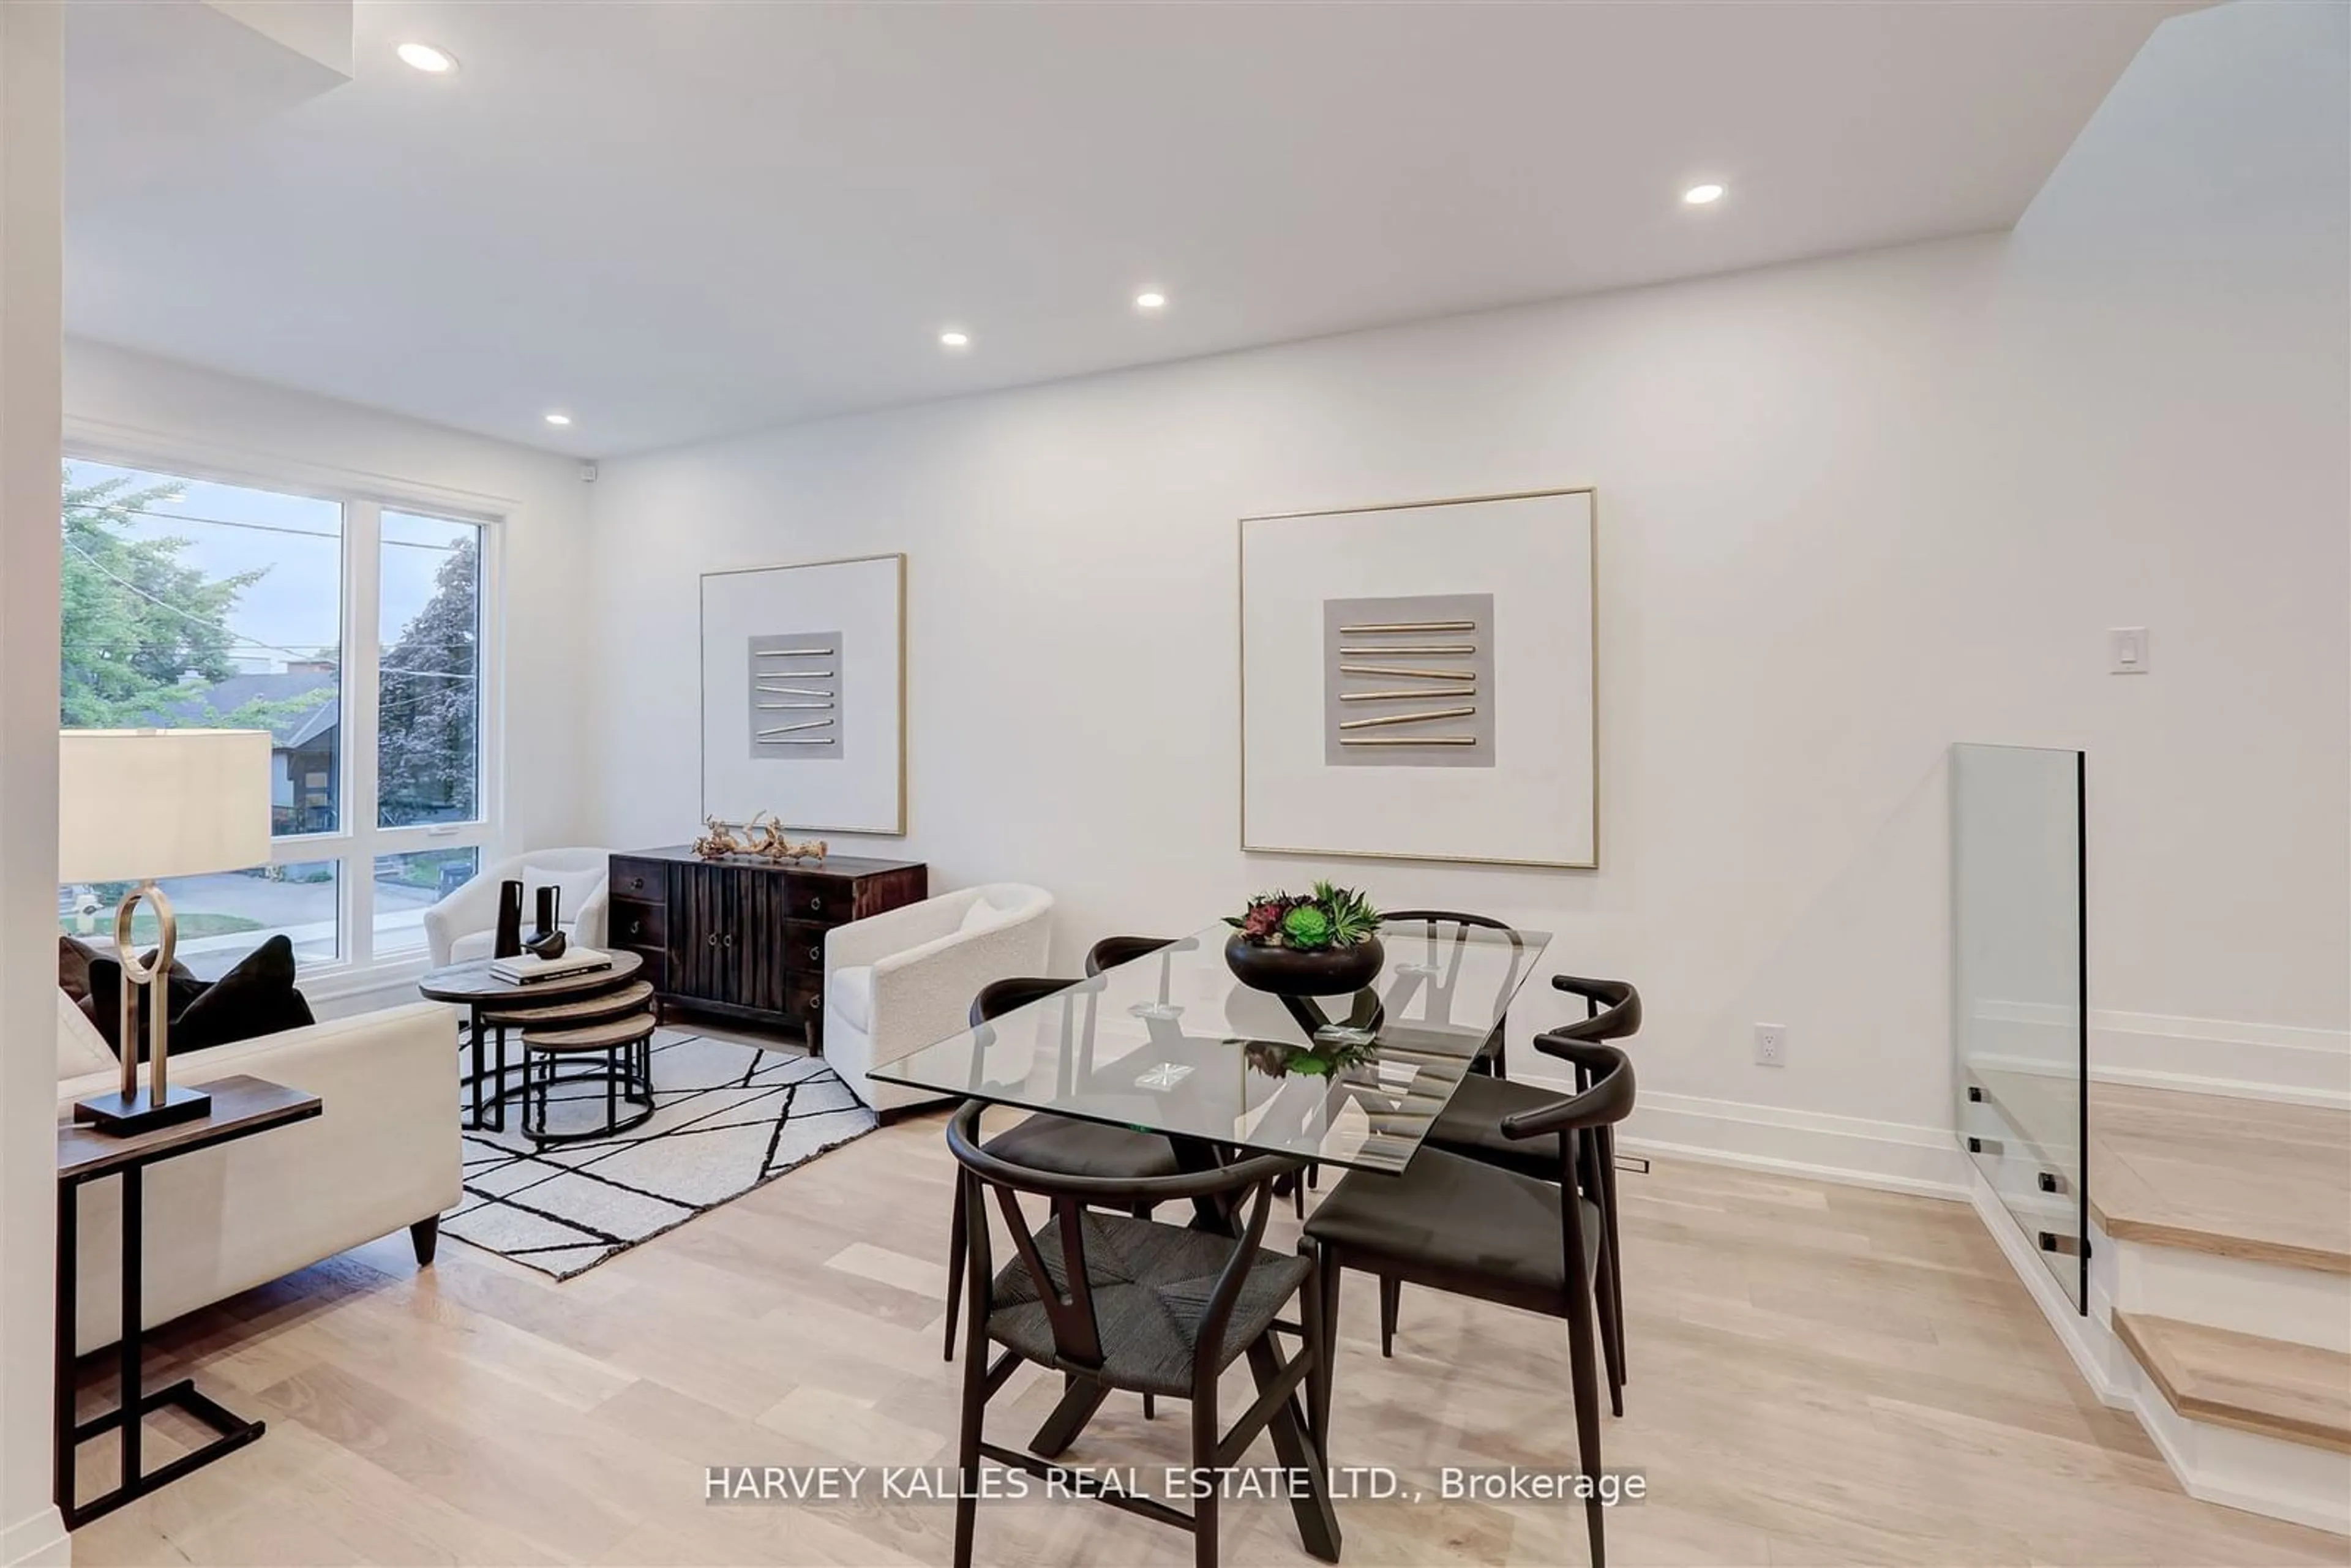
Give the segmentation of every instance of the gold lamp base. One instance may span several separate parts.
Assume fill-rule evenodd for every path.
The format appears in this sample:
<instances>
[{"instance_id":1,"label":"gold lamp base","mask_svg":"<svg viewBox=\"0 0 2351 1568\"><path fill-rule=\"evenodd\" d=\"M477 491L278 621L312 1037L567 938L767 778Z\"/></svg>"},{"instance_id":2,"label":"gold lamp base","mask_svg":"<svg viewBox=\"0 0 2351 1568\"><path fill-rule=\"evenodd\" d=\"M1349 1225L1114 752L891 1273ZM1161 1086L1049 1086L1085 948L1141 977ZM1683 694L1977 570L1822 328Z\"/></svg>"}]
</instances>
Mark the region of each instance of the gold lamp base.
<instances>
[{"instance_id":1,"label":"gold lamp base","mask_svg":"<svg viewBox=\"0 0 2351 1568\"><path fill-rule=\"evenodd\" d=\"M204 1091L171 1085L168 1077L169 974L176 946L176 918L169 899L152 879L129 892L117 909L115 939L121 975L120 1030L122 1079L119 1092L86 1097L74 1104L74 1120L108 1135L128 1137L209 1114L211 1096ZM158 921L158 946L152 965L138 958L131 939L135 907L143 901L152 905ZM138 997L143 988L148 993L146 1017L150 1083L139 1084Z\"/></svg>"},{"instance_id":2,"label":"gold lamp base","mask_svg":"<svg viewBox=\"0 0 2351 1568\"><path fill-rule=\"evenodd\" d=\"M76 1123L93 1125L99 1132L115 1136L131 1136L209 1114L212 1096L201 1090L174 1085L159 1093L143 1087L129 1093L113 1092L89 1096L75 1103L72 1117Z\"/></svg>"}]
</instances>

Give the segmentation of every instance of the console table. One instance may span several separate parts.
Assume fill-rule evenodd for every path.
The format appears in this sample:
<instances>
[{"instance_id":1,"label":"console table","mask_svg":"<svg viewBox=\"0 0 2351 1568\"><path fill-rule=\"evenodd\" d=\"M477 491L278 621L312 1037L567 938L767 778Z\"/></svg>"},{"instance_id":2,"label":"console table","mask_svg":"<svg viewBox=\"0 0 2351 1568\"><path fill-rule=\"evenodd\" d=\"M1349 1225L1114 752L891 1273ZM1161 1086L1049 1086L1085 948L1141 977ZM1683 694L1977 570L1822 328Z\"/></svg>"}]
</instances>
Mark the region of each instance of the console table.
<instances>
[{"instance_id":1,"label":"console table","mask_svg":"<svg viewBox=\"0 0 2351 1568\"><path fill-rule=\"evenodd\" d=\"M614 853L610 862L608 946L639 953L660 1007L705 1011L723 1018L801 1029L811 1050L821 1051L825 934L834 926L927 898L927 866L922 863L835 855L819 862L778 864L747 858L702 861L688 845Z\"/></svg>"}]
</instances>

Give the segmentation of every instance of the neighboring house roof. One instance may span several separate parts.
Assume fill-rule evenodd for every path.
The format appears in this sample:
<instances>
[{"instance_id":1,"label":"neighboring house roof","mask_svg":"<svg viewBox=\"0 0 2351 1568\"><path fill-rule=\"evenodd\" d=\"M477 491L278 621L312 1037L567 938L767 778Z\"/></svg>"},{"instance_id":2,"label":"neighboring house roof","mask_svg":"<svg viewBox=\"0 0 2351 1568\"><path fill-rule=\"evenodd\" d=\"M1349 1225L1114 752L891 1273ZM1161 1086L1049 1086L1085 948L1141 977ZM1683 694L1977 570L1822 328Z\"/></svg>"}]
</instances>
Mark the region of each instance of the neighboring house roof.
<instances>
[{"instance_id":1,"label":"neighboring house roof","mask_svg":"<svg viewBox=\"0 0 2351 1568\"><path fill-rule=\"evenodd\" d=\"M315 705L282 708L270 726L275 747L288 749L308 746L339 724L338 676L329 672L303 671L235 674L172 706L160 721L166 725L214 722L254 702L286 704L316 695Z\"/></svg>"}]
</instances>

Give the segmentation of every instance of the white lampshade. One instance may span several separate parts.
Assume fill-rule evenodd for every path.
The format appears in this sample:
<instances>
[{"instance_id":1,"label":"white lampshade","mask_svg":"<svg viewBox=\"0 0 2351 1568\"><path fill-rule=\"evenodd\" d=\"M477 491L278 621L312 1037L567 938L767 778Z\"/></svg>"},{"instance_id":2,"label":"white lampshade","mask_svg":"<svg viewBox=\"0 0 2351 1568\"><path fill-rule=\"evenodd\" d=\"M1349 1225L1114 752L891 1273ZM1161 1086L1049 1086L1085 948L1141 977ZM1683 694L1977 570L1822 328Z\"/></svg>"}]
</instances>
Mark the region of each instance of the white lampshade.
<instances>
[{"instance_id":1,"label":"white lampshade","mask_svg":"<svg viewBox=\"0 0 2351 1568\"><path fill-rule=\"evenodd\" d=\"M146 729L142 730L64 730L59 733L59 881L66 882L137 881L242 869L268 862L271 852L271 736L265 730Z\"/></svg>"}]
</instances>

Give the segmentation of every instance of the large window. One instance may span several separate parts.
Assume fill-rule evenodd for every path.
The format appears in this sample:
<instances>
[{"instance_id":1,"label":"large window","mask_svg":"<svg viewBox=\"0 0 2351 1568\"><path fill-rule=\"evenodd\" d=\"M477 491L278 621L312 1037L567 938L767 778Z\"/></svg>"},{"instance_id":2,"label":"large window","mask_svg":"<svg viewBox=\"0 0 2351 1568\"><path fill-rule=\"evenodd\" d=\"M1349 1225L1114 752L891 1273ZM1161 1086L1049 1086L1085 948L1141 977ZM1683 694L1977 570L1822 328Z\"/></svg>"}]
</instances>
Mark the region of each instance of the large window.
<instances>
[{"instance_id":1,"label":"large window","mask_svg":"<svg viewBox=\"0 0 2351 1568\"><path fill-rule=\"evenodd\" d=\"M182 955L199 976L216 976L272 934L288 935L306 969L356 968L423 952L422 911L476 872L490 835L484 523L345 497L298 495L76 458L66 465L63 496L61 724L67 727L223 727L269 730L275 851L268 864L166 883L179 916ZM59 929L104 940L120 886L61 887Z\"/></svg>"}]
</instances>

